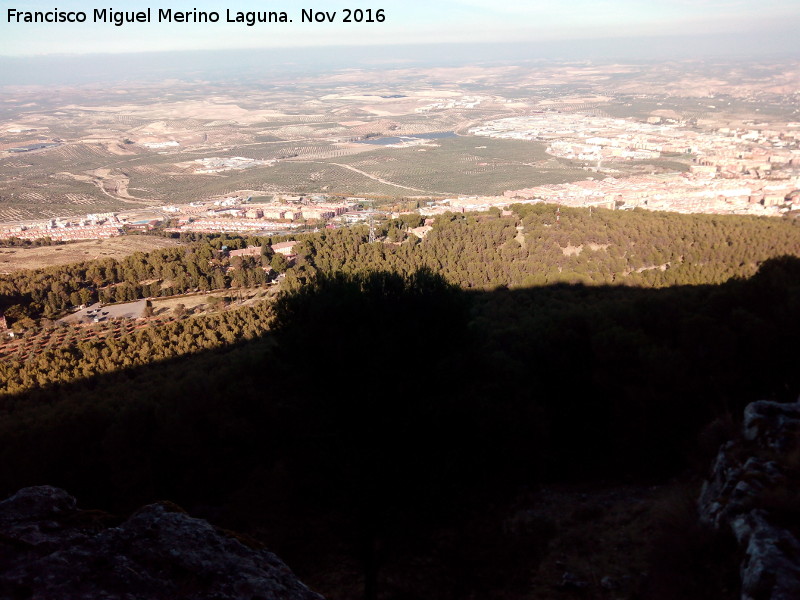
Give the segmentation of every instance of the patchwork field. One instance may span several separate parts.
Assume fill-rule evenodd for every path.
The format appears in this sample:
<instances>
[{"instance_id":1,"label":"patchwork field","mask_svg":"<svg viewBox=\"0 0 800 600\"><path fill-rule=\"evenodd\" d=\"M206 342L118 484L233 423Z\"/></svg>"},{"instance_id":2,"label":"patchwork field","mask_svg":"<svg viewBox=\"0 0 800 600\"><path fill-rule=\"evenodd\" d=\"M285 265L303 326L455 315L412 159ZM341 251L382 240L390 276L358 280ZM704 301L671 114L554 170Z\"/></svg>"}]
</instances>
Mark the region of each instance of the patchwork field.
<instances>
[{"instance_id":1,"label":"patchwork field","mask_svg":"<svg viewBox=\"0 0 800 600\"><path fill-rule=\"evenodd\" d=\"M796 122L800 117L793 95L800 70L761 65L611 64L605 65L544 64L426 68L407 67L346 69L322 74L282 74L272 81L212 81L126 82L124 89L118 86L6 87L6 100L0 100L0 223L188 203L247 190L268 193L321 193L402 197L410 195L495 195L507 190L579 180L593 175L582 164L546 156L544 143L465 136L468 129L486 121L550 111L577 112L642 121L654 116L687 121L692 128L744 127L766 117ZM435 132L454 132L460 135L400 149L357 143L373 137L410 136ZM615 177L650 171L686 171L689 162L661 160L604 166ZM198 160L235 157L278 163L204 173ZM11 149L39 144L47 145L22 153Z\"/></svg>"}]
</instances>

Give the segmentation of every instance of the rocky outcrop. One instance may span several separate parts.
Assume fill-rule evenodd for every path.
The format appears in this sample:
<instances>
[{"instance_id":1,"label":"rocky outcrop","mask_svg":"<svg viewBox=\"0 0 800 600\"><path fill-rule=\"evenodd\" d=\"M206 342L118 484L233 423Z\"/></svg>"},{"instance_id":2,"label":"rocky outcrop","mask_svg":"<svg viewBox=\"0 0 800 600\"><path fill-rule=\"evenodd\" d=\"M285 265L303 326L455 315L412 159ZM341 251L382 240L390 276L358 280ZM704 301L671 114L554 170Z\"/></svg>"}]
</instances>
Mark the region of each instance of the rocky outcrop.
<instances>
[{"instance_id":1,"label":"rocky outcrop","mask_svg":"<svg viewBox=\"0 0 800 600\"><path fill-rule=\"evenodd\" d=\"M717 455L709 479L704 483L699 502L701 519L715 527L729 527L733 532L744 555L741 566L742 600L792 600L800 597L800 492L798 488L800 464L800 402L789 404L765 401L751 403L745 410L742 439L725 443Z\"/></svg>"},{"instance_id":2,"label":"rocky outcrop","mask_svg":"<svg viewBox=\"0 0 800 600\"><path fill-rule=\"evenodd\" d=\"M66 599L145 600L153 599L278 600L323 600L299 581L280 559L257 544L218 529L203 520L190 517L177 507L168 503L149 504L123 522L103 512L79 510L73 497L58 488L43 486L26 488L0 503L0 598Z\"/></svg>"}]
</instances>

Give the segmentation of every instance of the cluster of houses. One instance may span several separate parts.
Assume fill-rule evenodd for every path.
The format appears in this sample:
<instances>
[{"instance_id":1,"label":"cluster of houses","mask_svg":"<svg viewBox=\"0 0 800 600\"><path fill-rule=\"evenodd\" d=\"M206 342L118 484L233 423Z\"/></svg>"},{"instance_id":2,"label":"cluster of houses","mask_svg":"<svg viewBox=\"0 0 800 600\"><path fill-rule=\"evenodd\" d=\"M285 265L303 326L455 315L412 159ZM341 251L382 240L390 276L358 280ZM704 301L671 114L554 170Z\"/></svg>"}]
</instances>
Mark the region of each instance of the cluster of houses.
<instances>
[{"instance_id":1,"label":"cluster of houses","mask_svg":"<svg viewBox=\"0 0 800 600\"><path fill-rule=\"evenodd\" d=\"M271 245L271 249L275 253L284 255L290 262L297 256L293 251L298 242L296 241L288 241L286 242L282 242ZM235 250L231 250L229 253L229 257L253 257L261 255L261 246L248 246L247 248Z\"/></svg>"}]
</instances>

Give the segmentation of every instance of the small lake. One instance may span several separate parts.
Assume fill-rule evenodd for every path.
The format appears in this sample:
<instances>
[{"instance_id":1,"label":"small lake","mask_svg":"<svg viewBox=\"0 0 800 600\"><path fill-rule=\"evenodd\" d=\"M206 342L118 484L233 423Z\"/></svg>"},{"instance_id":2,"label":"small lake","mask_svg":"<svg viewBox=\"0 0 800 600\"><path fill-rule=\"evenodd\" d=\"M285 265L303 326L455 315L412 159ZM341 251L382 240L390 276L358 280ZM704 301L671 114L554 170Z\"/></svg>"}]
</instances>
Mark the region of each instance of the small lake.
<instances>
[{"instance_id":1,"label":"small lake","mask_svg":"<svg viewBox=\"0 0 800 600\"><path fill-rule=\"evenodd\" d=\"M454 131L450 131L448 132L433 132L420 134L416 134L412 136L397 136L372 138L358 142L361 143L376 145L390 145L422 139L437 139L457 137Z\"/></svg>"}]
</instances>

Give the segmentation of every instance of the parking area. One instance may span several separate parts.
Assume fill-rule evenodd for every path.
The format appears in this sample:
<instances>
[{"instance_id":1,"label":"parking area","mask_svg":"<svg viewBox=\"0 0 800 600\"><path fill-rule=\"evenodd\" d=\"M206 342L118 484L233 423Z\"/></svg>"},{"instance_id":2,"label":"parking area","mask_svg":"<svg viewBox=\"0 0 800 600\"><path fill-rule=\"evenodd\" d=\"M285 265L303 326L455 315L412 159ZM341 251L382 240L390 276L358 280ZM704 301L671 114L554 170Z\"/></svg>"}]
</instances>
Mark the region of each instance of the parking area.
<instances>
[{"instance_id":1,"label":"parking area","mask_svg":"<svg viewBox=\"0 0 800 600\"><path fill-rule=\"evenodd\" d=\"M136 319L143 317L147 302L144 298L134 302L104 305L100 303L96 303L88 306L60 320L62 322L73 324L88 324L102 322L107 320L123 318Z\"/></svg>"}]
</instances>

